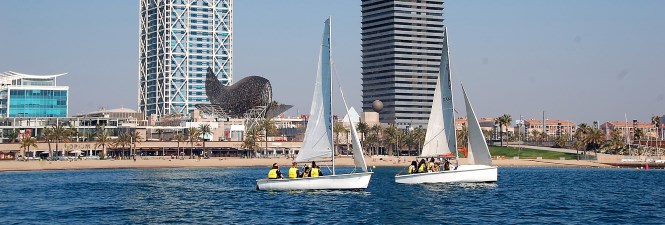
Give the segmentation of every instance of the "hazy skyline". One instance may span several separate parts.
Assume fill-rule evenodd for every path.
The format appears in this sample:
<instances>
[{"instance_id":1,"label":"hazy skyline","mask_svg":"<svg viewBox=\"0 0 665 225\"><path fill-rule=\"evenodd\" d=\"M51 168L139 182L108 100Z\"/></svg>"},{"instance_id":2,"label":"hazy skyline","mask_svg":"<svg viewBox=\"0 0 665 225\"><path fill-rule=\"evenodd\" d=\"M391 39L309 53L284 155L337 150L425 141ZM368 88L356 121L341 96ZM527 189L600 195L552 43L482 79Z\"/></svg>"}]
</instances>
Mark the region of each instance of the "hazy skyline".
<instances>
[{"instance_id":1,"label":"hazy skyline","mask_svg":"<svg viewBox=\"0 0 665 225\"><path fill-rule=\"evenodd\" d=\"M616 0L562 1L471 1L451 0L444 4L444 22L448 28L453 78L454 83L463 82L479 117L492 117L507 113L517 120L520 114L527 118L539 119L544 109L547 118L572 120L577 123L594 121L623 120L626 113L629 119L648 121L652 114L665 115L665 28L664 1L620 1ZM137 109L139 8L139 1L82 1L10 0L0 2L0 40L4 45L0 55L0 72L13 71L30 74L46 74L69 73L58 80L59 85L70 86L69 115L94 111L101 107L111 108L122 107ZM314 1L308 0L278 1L235 0L234 8L234 81L253 75L263 76L271 80L275 100L295 106L291 113L309 114L323 22L327 16L333 16L333 56L335 72L342 84L347 101L359 111L361 103L360 1ZM463 116L462 97L457 84L454 89L456 106ZM343 117L341 102L336 101L336 113Z\"/></svg>"}]
</instances>

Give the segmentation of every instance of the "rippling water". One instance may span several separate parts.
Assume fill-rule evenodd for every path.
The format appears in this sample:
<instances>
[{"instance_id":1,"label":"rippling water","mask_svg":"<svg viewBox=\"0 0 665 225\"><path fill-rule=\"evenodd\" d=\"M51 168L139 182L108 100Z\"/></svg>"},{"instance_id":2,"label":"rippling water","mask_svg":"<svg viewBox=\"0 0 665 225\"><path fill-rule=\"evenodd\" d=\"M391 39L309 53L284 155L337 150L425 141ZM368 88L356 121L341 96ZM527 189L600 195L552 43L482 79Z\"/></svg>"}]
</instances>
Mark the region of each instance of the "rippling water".
<instances>
[{"instance_id":1,"label":"rippling water","mask_svg":"<svg viewBox=\"0 0 665 225\"><path fill-rule=\"evenodd\" d=\"M626 169L528 168L499 168L499 182L494 184L420 185L395 184L393 176L402 168L377 168L368 189L360 192L324 191L300 192L265 192L255 190L255 179L264 177L268 170L264 168L199 168L193 169L140 169L10 172L0 173L0 224L132 224L204 223L209 224L288 224L334 223L391 224L424 223L481 224L549 223L574 224L633 224L642 223L665 224L665 170L642 171Z\"/></svg>"}]
</instances>

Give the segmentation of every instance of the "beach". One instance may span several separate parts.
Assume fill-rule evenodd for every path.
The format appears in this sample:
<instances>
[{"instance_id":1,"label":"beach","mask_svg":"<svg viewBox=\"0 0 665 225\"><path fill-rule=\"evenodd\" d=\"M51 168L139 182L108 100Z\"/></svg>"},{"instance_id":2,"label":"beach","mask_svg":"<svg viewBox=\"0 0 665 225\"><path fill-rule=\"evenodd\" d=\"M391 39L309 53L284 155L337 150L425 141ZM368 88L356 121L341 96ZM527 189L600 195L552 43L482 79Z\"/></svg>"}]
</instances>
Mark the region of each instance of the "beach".
<instances>
[{"instance_id":1,"label":"beach","mask_svg":"<svg viewBox=\"0 0 665 225\"><path fill-rule=\"evenodd\" d=\"M277 163L284 169L288 168L293 160L282 157L276 158L224 158L198 159L172 159L169 157L151 157L149 158L137 158L137 160L84 160L62 161L0 161L0 171L19 171L52 170L95 169L147 168L210 168L233 167L270 167L273 163ZM613 166L593 161L571 160L522 159L502 159L493 161L493 165L499 167L613 167ZM410 161L415 160L415 157L366 157L367 166L374 167L407 167ZM335 162L336 166L353 166L353 159L349 157L337 158ZM465 159L460 159L460 164L465 164ZM321 165L327 165L324 163L318 163Z\"/></svg>"}]
</instances>

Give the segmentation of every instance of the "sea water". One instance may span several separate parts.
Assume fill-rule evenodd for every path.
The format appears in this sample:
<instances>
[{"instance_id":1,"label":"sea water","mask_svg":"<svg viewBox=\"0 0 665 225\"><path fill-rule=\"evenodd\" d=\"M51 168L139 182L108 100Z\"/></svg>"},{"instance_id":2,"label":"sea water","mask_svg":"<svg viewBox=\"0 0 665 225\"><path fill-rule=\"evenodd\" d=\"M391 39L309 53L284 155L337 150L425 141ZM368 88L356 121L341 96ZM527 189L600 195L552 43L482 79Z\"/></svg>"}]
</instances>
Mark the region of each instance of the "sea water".
<instances>
[{"instance_id":1,"label":"sea water","mask_svg":"<svg viewBox=\"0 0 665 225\"><path fill-rule=\"evenodd\" d=\"M9 172L0 172L0 224L314 224L557 224L665 224L665 170L605 169L589 168L498 168L498 182L491 184L454 184L416 185L396 184L393 176L404 168L378 167L366 191L306 191L272 192L255 190L255 180L266 176L269 168L207 168L133 169ZM341 168L340 172L348 171L352 168Z\"/></svg>"}]
</instances>

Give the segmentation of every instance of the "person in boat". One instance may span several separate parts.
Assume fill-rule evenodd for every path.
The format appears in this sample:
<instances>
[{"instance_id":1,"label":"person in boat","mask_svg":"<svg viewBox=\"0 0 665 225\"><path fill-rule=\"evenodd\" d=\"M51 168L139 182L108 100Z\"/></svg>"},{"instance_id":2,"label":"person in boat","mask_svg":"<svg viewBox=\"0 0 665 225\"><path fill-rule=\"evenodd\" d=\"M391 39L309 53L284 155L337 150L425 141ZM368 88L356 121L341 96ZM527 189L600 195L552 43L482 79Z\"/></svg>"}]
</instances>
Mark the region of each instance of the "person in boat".
<instances>
[{"instance_id":1,"label":"person in boat","mask_svg":"<svg viewBox=\"0 0 665 225\"><path fill-rule=\"evenodd\" d=\"M435 160L432 156L432 158L430 158L428 165L428 171L431 172L436 172L438 171L438 167L435 162Z\"/></svg>"},{"instance_id":2,"label":"person in boat","mask_svg":"<svg viewBox=\"0 0 665 225\"><path fill-rule=\"evenodd\" d=\"M323 174L320 169L320 167L314 164L313 164L310 175L310 177L316 177L323 176Z\"/></svg>"},{"instance_id":3,"label":"person in boat","mask_svg":"<svg viewBox=\"0 0 665 225\"><path fill-rule=\"evenodd\" d=\"M418 164L418 173L428 172L427 171L427 167L425 159L421 159L419 163Z\"/></svg>"},{"instance_id":4,"label":"person in boat","mask_svg":"<svg viewBox=\"0 0 665 225\"><path fill-rule=\"evenodd\" d=\"M450 163L448 159L444 159L444 170L450 170Z\"/></svg>"},{"instance_id":5,"label":"person in boat","mask_svg":"<svg viewBox=\"0 0 665 225\"><path fill-rule=\"evenodd\" d=\"M302 173L298 170L296 162L293 162L291 168L289 169L288 176L290 178L297 178L302 177Z\"/></svg>"},{"instance_id":6,"label":"person in boat","mask_svg":"<svg viewBox=\"0 0 665 225\"><path fill-rule=\"evenodd\" d=\"M280 171L279 172L279 168L276 162L272 165L272 169L269 171L268 175L268 179L278 179L283 178L283 177Z\"/></svg>"},{"instance_id":7,"label":"person in boat","mask_svg":"<svg viewBox=\"0 0 665 225\"><path fill-rule=\"evenodd\" d=\"M303 173L302 171L301 177L309 177L309 176L311 172L311 169L310 168L306 163L303 168Z\"/></svg>"},{"instance_id":8,"label":"person in boat","mask_svg":"<svg viewBox=\"0 0 665 225\"><path fill-rule=\"evenodd\" d=\"M408 173L410 174L417 173L417 163L416 161L412 161L410 166L408 168Z\"/></svg>"}]
</instances>

